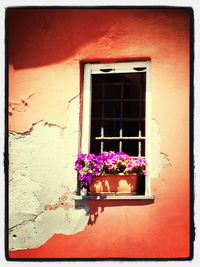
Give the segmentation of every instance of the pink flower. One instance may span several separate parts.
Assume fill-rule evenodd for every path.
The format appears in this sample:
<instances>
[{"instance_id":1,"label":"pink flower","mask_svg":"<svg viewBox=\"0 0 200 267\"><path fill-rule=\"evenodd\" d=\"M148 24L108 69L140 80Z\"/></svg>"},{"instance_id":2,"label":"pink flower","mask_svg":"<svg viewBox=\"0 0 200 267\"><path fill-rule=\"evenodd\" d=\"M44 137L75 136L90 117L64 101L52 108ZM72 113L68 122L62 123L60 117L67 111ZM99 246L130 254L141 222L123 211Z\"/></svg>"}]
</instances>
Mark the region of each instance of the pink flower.
<instances>
[{"instance_id":1,"label":"pink flower","mask_svg":"<svg viewBox=\"0 0 200 267\"><path fill-rule=\"evenodd\" d=\"M126 166L129 171L131 171L134 167L134 162L135 161L131 160L127 163L127 166Z\"/></svg>"},{"instance_id":2,"label":"pink flower","mask_svg":"<svg viewBox=\"0 0 200 267\"><path fill-rule=\"evenodd\" d=\"M114 164L112 164L108 166L108 169L111 170L114 168Z\"/></svg>"},{"instance_id":3,"label":"pink flower","mask_svg":"<svg viewBox=\"0 0 200 267\"><path fill-rule=\"evenodd\" d=\"M145 170L143 170L144 177L145 176L147 175L147 171Z\"/></svg>"}]
</instances>

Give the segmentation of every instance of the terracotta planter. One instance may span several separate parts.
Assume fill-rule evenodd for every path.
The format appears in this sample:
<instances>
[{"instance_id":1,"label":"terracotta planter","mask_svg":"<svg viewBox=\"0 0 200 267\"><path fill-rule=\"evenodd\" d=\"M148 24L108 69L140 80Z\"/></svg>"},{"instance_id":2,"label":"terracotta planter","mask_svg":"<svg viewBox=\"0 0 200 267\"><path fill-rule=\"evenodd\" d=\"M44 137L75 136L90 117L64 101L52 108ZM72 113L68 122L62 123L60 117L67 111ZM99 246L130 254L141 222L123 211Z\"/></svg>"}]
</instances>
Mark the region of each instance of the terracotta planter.
<instances>
[{"instance_id":1,"label":"terracotta planter","mask_svg":"<svg viewBox=\"0 0 200 267\"><path fill-rule=\"evenodd\" d=\"M124 175L116 174L117 175L110 174L106 174L99 176L94 176L93 179L93 183L89 186L90 190L89 194L92 195L136 195L138 190L139 178L139 177L136 173L132 173L128 175Z\"/></svg>"}]
</instances>

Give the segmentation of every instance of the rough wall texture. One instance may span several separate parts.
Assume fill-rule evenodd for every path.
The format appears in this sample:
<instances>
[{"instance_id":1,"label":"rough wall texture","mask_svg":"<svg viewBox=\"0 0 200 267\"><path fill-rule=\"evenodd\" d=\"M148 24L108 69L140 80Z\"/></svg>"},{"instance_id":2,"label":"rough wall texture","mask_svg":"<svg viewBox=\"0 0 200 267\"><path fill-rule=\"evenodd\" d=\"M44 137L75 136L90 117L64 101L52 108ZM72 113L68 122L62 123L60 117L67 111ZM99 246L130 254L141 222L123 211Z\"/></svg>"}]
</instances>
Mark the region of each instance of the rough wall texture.
<instances>
[{"instance_id":1,"label":"rough wall texture","mask_svg":"<svg viewBox=\"0 0 200 267\"><path fill-rule=\"evenodd\" d=\"M136 10L132 9L114 10L33 10L9 10L9 81L10 179L9 191L10 195L10 249L41 247L35 249L10 252L10 257L34 257L93 258L98 257L167 258L188 257L190 252L189 242L190 238L189 205L190 201L189 166L189 23L190 14L188 10L174 9ZM78 125L81 121L82 101L77 100L83 98L81 83L83 75L81 62L113 62L122 60L137 60L151 58L152 72L152 176L152 192L155 197L155 202L135 201L88 201L89 211L87 205L76 210L71 199L76 187L73 165L79 149L79 140ZM82 231L87 223L86 230ZM67 235L57 234L52 233L62 233Z\"/></svg>"},{"instance_id":2,"label":"rough wall texture","mask_svg":"<svg viewBox=\"0 0 200 267\"><path fill-rule=\"evenodd\" d=\"M10 175L9 192L9 232L10 236L9 243L11 250L17 249L34 248L40 246L50 238L54 233L73 234L83 230L87 224L89 216L89 208L85 202L82 207L75 207L73 196L77 189L77 175L74 169L74 162L77 156L79 133L79 96L70 102L68 110L70 127L63 129L55 125L48 124L43 121L37 123L33 125L32 129L24 133L10 133L9 138L9 154L10 158L9 171Z\"/></svg>"},{"instance_id":3,"label":"rough wall texture","mask_svg":"<svg viewBox=\"0 0 200 267\"><path fill-rule=\"evenodd\" d=\"M37 123L28 131L24 133L10 133L9 138L9 147L10 163L9 167L10 177L9 186L10 190L9 195L9 244L11 250L33 248L41 246L44 243L55 233L74 234L85 229L89 218L89 208L87 204L83 202L81 207L76 207L73 197L77 189L76 173L73 169L74 163L76 159L78 147L78 115L77 108L80 104L77 98L71 101L68 111L69 113L69 119L68 123L74 126L64 129L54 125L50 125L42 121ZM158 124L155 120L152 120L152 161L153 169L152 178L156 178L160 175L162 168L168 166L169 162L166 156L160 152L160 136ZM96 219L90 216L90 221L94 223L99 215L97 211Z\"/></svg>"},{"instance_id":4,"label":"rough wall texture","mask_svg":"<svg viewBox=\"0 0 200 267\"><path fill-rule=\"evenodd\" d=\"M153 119L151 124L152 130L151 142L152 152L151 151L152 159L152 167L151 178L156 178L160 176L163 168L171 166L168 156L165 153L161 152L161 142L160 131L158 123L155 119Z\"/></svg>"}]
</instances>

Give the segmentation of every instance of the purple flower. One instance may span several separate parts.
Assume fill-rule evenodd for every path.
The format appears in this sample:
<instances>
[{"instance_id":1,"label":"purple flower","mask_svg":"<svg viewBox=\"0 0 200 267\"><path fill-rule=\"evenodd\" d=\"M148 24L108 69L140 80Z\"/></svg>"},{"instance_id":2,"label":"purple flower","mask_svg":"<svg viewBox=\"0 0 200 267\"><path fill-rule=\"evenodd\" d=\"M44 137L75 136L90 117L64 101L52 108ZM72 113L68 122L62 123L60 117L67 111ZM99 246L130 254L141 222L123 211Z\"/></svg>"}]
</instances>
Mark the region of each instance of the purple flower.
<instances>
[{"instance_id":1,"label":"purple flower","mask_svg":"<svg viewBox=\"0 0 200 267\"><path fill-rule=\"evenodd\" d=\"M78 178L79 181L83 181L85 179L85 175L81 173L79 173Z\"/></svg>"},{"instance_id":2,"label":"purple flower","mask_svg":"<svg viewBox=\"0 0 200 267\"><path fill-rule=\"evenodd\" d=\"M75 169L78 173L78 179L81 183L81 187L86 187L92 183L92 175L99 175L105 173L114 173L114 174L123 172L127 174L130 173L135 172L141 175L146 175L146 169L147 163L144 158L135 158L126 154L123 152L118 152L116 153L112 151L109 152L105 151L96 156L93 154L80 154L75 163Z\"/></svg>"}]
</instances>

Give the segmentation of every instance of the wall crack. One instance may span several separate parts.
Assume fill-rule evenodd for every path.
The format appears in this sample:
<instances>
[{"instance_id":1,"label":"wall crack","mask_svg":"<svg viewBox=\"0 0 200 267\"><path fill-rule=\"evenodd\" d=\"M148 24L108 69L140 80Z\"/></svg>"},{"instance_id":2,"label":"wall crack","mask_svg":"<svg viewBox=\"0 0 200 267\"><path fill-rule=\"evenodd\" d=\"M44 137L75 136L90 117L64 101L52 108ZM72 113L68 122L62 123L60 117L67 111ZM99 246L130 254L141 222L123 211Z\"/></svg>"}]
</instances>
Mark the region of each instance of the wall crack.
<instances>
[{"instance_id":1,"label":"wall crack","mask_svg":"<svg viewBox=\"0 0 200 267\"><path fill-rule=\"evenodd\" d=\"M27 96L29 97L25 97L20 100L22 101L16 102L9 102L9 115L12 116L14 112L24 112L26 111L28 106L29 106L29 102L28 104L30 98L35 94L33 93L29 95Z\"/></svg>"},{"instance_id":2,"label":"wall crack","mask_svg":"<svg viewBox=\"0 0 200 267\"><path fill-rule=\"evenodd\" d=\"M82 203L82 206L77 206L73 198L74 194L77 189L77 173L74 169L74 164L77 157L79 146L77 141L79 137L79 100L77 95L69 101L68 114L68 125L70 126L65 128L53 123L43 120L33 123L29 131L18 133L14 131L10 131L9 136L9 219L10 226L9 231L9 249L13 250L33 248L39 247L43 244L55 233L70 235L83 231L88 222L89 216L89 208L87 202Z\"/></svg>"},{"instance_id":3,"label":"wall crack","mask_svg":"<svg viewBox=\"0 0 200 267\"><path fill-rule=\"evenodd\" d=\"M24 221L20 223L15 225L16 226L11 227L8 229L10 234L16 227L21 226L29 222L34 222L39 216L45 212L46 211L43 211L39 213L40 214L35 215L35 217L31 219L27 220Z\"/></svg>"},{"instance_id":4,"label":"wall crack","mask_svg":"<svg viewBox=\"0 0 200 267\"><path fill-rule=\"evenodd\" d=\"M172 166L168 155L160 151L161 138L160 133L160 129L157 120L153 119L152 120L152 128L151 149L152 167L151 177L154 178L156 178L160 176L163 168Z\"/></svg>"}]
</instances>

